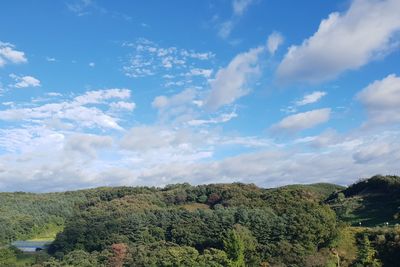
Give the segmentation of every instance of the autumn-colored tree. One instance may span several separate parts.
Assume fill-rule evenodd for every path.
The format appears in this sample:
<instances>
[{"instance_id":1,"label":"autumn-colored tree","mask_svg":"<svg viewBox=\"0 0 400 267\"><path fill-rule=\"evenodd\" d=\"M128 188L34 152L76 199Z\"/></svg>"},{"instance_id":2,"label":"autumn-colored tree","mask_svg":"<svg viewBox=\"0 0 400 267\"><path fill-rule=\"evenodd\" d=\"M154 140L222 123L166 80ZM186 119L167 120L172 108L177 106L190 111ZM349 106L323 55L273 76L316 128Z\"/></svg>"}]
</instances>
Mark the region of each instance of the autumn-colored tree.
<instances>
[{"instance_id":1,"label":"autumn-colored tree","mask_svg":"<svg viewBox=\"0 0 400 267\"><path fill-rule=\"evenodd\" d=\"M112 244L111 249L113 254L109 259L109 265L112 267L122 267L127 257L128 250L128 246L126 244L122 243L115 243L117 244Z\"/></svg>"}]
</instances>

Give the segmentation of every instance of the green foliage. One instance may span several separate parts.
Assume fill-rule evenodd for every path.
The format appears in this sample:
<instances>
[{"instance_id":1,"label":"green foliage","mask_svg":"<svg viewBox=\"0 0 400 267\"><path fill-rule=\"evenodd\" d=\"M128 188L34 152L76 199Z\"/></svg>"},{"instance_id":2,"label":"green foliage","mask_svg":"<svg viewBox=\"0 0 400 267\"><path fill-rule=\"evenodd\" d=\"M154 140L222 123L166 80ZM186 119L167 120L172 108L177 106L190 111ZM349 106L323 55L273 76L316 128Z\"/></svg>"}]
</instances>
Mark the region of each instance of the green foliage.
<instances>
[{"instance_id":1,"label":"green foliage","mask_svg":"<svg viewBox=\"0 0 400 267\"><path fill-rule=\"evenodd\" d=\"M7 248L0 248L0 266L10 266L10 267L15 265L17 260L15 252L11 249Z\"/></svg>"},{"instance_id":2,"label":"green foliage","mask_svg":"<svg viewBox=\"0 0 400 267\"><path fill-rule=\"evenodd\" d=\"M8 202L7 215L12 214L10 207L18 207L19 197L26 202L24 208L17 208L17 213L26 216L37 213L43 220L31 223L32 220L20 220L19 226L22 230L4 228L0 235L9 238L10 233L20 233L10 239L32 237L34 227L40 227L42 235L59 225L65 227L48 249L53 258L37 260L37 266L106 266L112 264L120 266L186 266L263 266L269 264L279 266L312 266L307 264L311 262L329 264L333 257L327 248L337 235L337 223L335 213L322 201L325 196L341 188L330 184L296 185L273 189L264 189L251 185L235 183L192 186L186 184L170 185L162 189L142 187L108 187L72 192L48 194L21 194ZM119 244L125 244L122 250L116 250ZM40 205L29 210L32 205Z\"/></svg>"},{"instance_id":3,"label":"green foliage","mask_svg":"<svg viewBox=\"0 0 400 267\"><path fill-rule=\"evenodd\" d=\"M67 255L73 251L82 250L91 253L95 251L100 252L106 250L115 243L125 243L136 252L131 252L133 262L139 266L162 264L166 266L174 266L182 253L189 258L187 264L209 260L212 255L218 258L213 264L227 266L227 262L233 266L258 266L263 260L295 266L303 263L307 256L316 253L318 249L328 243L335 236L336 220L335 213L320 201L320 194L305 188L283 188L271 190L262 189L253 185L235 184L204 185L194 187L185 184L172 186L162 189L140 189L118 188L116 194L110 189L102 189L98 192L91 190L88 202L77 206L73 217L67 219L64 231L59 234L48 250L52 255ZM148 249L158 251L158 259L164 259L164 264L144 252Z\"/></svg>"},{"instance_id":4,"label":"green foliage","mask_svg":"<svg viewBox=\"0 0 400 267\"><path fill-rule=\"evenodd\" d=\"M360 247L358 259L358 262L362 264L362 266L376 267L380 267L381 263L375 258L377 253L375 249L371 246L370 240L366 234L364 234L361 242Z\"/></svg>"},{"instance_id":5,"label":"green foliage","mask_svg":"<svg viewBox=\"0 0 400 267\"><path fill-rule=\"evenodd\" d=\"M21 193L0 193L0 244L7 244L16 239L27 239L35 237L53 237L55 231L62 230L65 218L72 216L75 204L85 200L84 195L80 191L74 192L41 194Z\"/></svg>"},{"instance_id":6,"label":"green foliage","mask_svg":"<svg viewBox=\"0 0 400 267\"><path fill-rule=\"evenodd\" d=\"M229 231L227 238L224 241L224 249L226 252L228 256L231 261L230 266L235 267L241 267L245 266L245 245L243 240L241 236L236 229L232 229L234 230Z\"/></svg>"}]
</instances>

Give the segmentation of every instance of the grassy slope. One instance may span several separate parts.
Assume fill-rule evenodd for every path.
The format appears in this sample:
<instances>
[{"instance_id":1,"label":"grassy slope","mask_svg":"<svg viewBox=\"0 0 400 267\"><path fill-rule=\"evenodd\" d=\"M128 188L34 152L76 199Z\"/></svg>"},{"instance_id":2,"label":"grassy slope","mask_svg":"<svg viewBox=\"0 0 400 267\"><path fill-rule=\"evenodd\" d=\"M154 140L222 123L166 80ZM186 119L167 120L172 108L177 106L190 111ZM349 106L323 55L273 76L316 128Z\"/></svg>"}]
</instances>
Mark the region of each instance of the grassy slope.
<instances>
[{"instance_id":1,"label":"grassy slope","mask_svg":"<svg viewBox=\"0 0 400 267\"><path fill-rule=\"evenodd\" d=\"M338 214L340 219L354 226L358 226L360 222L362 226L372 227L377 226L381 226L387 222L390 226L400 222L400 177L392 176L375 176L367 180L364 180L354 184L338 193L335 193L329 197L327 201Z\"/></svg>"},{"instance_id":2,"label":"grassy slope","mask_svg":"<svg viewBox=\"0 0 400 267\"><path fill-rule=\"evenodd\" d=\"M339 185L327 183L315 183L313 184L307 184L303 185L301 184L297 184L285 186L282 188L297 189L307 189L312 191L319 195L322 201L323 200L327 198L327 197L335 192L337 192L345 189L345 187Z\"/></svg>"}]
</instances>

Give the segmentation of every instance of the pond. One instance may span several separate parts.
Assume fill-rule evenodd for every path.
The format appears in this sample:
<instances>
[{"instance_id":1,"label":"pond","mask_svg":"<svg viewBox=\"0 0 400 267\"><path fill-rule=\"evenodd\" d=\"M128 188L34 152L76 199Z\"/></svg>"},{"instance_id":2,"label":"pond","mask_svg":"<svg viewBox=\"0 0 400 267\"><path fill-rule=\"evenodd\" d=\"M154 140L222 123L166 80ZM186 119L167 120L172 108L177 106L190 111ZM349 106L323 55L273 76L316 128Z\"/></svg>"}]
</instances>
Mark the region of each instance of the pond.
<instances>
[{"instance_id":1,"label":"pond","mask_svg":"<svg viewBox=\"0 0 400 267\"><path fill-rule=\"evenodd\" d=\"M15 247L24 252L35 252L41 250L46 249L47 245L48 245L53 241L51 240L48 240L44 241L15 241L10 244Z\"/></svg>"}]
</instances>

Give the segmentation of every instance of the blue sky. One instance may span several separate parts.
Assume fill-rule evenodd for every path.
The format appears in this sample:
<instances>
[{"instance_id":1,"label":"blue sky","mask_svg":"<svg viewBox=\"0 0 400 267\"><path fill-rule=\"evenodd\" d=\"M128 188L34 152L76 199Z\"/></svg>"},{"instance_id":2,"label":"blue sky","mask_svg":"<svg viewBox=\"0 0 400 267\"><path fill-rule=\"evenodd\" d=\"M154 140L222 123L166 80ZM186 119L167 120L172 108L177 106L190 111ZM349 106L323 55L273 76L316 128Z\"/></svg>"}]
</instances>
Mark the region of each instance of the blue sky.
<instances>
[{"instance_id":1,"label":"blue sky","mask_svg":"<svg viewBox=\"0 0 400 267\"><path fill-rule=\"evenodd\" d=\"M0 191L57 191L100 186L131 185L161 186L172 183L188 182L194 184L238 181L268 187L294 183L330 182L347 185L362 177L378 174L399 174L400 140L400 2L396 0L295 1L283 0L135 1L74 0L56 1L10 1L0 2Z\"/></svg>"}]
</instances>

